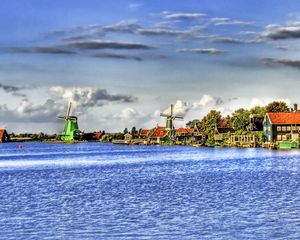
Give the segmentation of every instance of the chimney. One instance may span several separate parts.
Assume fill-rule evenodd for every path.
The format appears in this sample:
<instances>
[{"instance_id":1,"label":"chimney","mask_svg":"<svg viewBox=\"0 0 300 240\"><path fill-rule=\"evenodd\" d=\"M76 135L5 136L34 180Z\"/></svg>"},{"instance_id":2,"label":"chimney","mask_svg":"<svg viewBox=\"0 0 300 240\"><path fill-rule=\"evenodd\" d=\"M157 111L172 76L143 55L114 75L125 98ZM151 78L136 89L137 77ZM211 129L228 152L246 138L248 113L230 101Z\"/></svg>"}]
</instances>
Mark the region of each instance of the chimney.
<instances>
[{"instance_id":1,"label":"chimney","mask_svg":"<svg viewBox=\"0 0 300 240\"><path fill-rule=\"evenodd\" d=\"M297 104L294 104L294 112L298 112L298 109L297 106L298 108Z\"/></svg>"}]
</instances>

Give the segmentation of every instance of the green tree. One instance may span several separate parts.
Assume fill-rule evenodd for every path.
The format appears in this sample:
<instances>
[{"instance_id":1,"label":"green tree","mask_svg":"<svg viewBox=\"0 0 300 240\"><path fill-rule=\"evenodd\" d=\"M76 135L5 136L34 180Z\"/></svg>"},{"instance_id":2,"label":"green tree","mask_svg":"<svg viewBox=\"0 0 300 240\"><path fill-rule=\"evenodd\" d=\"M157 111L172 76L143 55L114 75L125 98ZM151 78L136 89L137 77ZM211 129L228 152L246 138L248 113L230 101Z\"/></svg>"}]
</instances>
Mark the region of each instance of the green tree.
<instances>
[{"instance_id":1,"label":"green tree","mask_svg":"<svg viewBox=\"0 0 300 240\"><path fill-rule=\"evenodd\" d=\"M123 131L124 134L127 134L128 133L128 129L126 127Z\"/></svg>"},{"instance_id":2,"label":"green tree","mask_svg":"<svg viewBox=\"0 0 300 240\"><path fill-rule=\"evenodd\" d=\"M124 134L125 134L127 133L118 132L116 133L114 133L113 138L114 139L121 140L119 139L124 139ZM127 132L128 134L128 131Z\"/></svg>"},{"instance_id":3,"label":"green tree","mask_svg":"<svg viewBox=\"0 0 300 240\"><path fill-rule=\"evenodd\" d=\"M136 127L134 125L131 130L131 134L133 134L133 135L137 133Z\"/></svg>"},{"instance_id":4,"label":"green tree","mask_svg":"<svg viewBox=\"0 0 300 240\"><path fill-rule=\"evenodd\" d=\"M222 119L221 126L222 127L232 127L233 123L232 125L232 120L230 116L228 114L226 117Z\"/></svg>"},{"instance_id":5,"label":"green tree","mask_svg":"<svg viewBox=\"0 0 300 240\"><path fill-rule=\"evenodd\" d=\"M196 124L199 124L200 122L200 120L196 119L195 119L191 121L190 120L187 124L186 122L186 127L189 128L194 128Z\"/></svg>"},{"instance_id":6,"label":"green tree","mask_svg":"<svg viewBox=\"0 0 300 240\"><path fill-rule=\"evenodd\" d=\"M199 125L199 127L200 131L204 133L207 137L206 141L207 145L210 145L214 143L214 135L216 126L219 126L222 122L222 117L220 112L215 110L211 110L201 121Z\"/></svg>"},{"instance_id":7,"label":"green tree","mask_svg":"<svg viewBox=\"0 0 300 240\"><path fill-rule=\"evenodd\" d=\"M266 106L266 112L288 112L289 110L287 104L283 101L274 101L270 103Z\"/></svg>"},{"instance_id":8,"label":"green tree","mask_svg":"<svg viewBox=\"0 0 300 240\"><path fill-rule=\"evenodd\" d=\"M111 141L112 140L110 135L106 134L105 134L101 137L100 142L102 142L106 143Z\"/></svg>"},{"instance_id":9,"label":"green tree","mask_svg":"<svg viewBox=\"0 0 300 240\"><path fill-rule=\"evenodd\" d=\"M247 130L246 129L246 128L249 124L250 111L246 109L242 108L241 108L237 110L233 113L233 115L232 119L233 125L235 130L241 133L242 133Z\"/></svg>"},{"instance_id":10,"label":"green tree","mask_svg":"<svg viewBox=\"0 0 300 240\"><path fill-rule=\"evenodd\" d=\"M266 112L266 107L256 106L254 107L249 110L251 114L253 114L257 116L257 117L261 117L263 118L265 116Z\"/></svg>"}]
</instances>

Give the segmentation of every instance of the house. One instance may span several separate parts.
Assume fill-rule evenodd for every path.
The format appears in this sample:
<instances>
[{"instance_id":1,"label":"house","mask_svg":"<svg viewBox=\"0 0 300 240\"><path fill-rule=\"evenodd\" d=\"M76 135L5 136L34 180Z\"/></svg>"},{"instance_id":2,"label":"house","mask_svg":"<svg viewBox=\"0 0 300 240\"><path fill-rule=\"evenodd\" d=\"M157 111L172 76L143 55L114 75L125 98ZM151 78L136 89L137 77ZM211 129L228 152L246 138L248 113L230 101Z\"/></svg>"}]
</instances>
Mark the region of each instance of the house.
<instances>
[{"instance_id":1,"label":"house","mask_svg":"<svg viewBox=\"0 0 300 240\"><path fill-rule=\"evenodd\" d=\"M4 129L0 129L0 141L1 143L6 142L10 141L9 140L9 136L6 130Z\"/></svg>"},{"instance_id":2,"label":"house","mask_svg":"<svg viewBox=\"0 0 300 240\"><path fill-rule=\"evenodd\" d=\"M250 122L248 126L247 125L247 130L252 132L259 131L263 131L263 122L264 118L259 116L254 115L256 114L251 114L250 117Z\"/></svg>"},{"instance_id":3,"label":"house","mask_svg":"<svg viewBox=\"0 0 300 240\"><path fill-rule=\"evenodd\" d=\"M226 138L224 137L229 137L230 135L235 133L235 130L233 128L229 127L217 127L216 126L214 135L214 139L216 142L220 142L224 140Z\"/></svg>"},{"instance_id":4,"label":"house","mask_svg":"<svg viewBox=\"0 0 300 240\"><path fill-rule=\"evenodd\" d=\"M83 133L82 140L91 141L99 141L104 134L104 132L98 131L100 132L95 132Z\"/></svg>"},{"instance_id":5,"label":"house","mask_svg":"<svg viewBox=\"0 0 300 240\"><path fill-rule=\"evenodd\" d=\"M264 135L266 138L268 143L269 142L283 141L292 140L298 140L299 136L300 128L300 112L290 112L286 113L280 112L282 113L267 113L264 119L263 125L264 129Z\"/></svg>"},{"instance_id":6,"label":"house","mask_svg":"<svg viewBox=\"0 0 300 240\"><path fill-rule=\"evenodd\" d=\"M175 133L176 139L176 141L182 142L186 142L189 138L193 136L194 129L192 128L180 128L178 129L177 129Z\"/></svg>"},{"instance_id":7,"label":"house","mask_svg":"<svg viewBox=\"0 0 300 240\"><path fill-rule=\"evenodd\" d=\"M126 133L124 136L125 143L126 142L128 142L132 140L133 139L133 135L129 133Z\"/></svg>"},{"instance_id":8,"label":"house","mask_svg":"<svg viewBox=\"0 0 300 240\"><path fill-rule=\"evenodd\" d=\"M157 126L149 137L151 145L152 144L159 144L166 141L170 139L171 131L172 130L167 130L166 128L161 126Z\"/></svg>"},{"instance_id":9,"label":"house","mask_svg":"<svg viewBox=\"0 0 300 240\"><path fill-rule=\"evenodd\" d=\"M143 139L147 139L149 136L151 132L150 130L146 129L141 129L139 133L139 138Z\"/></svg>"},{"instance_id":10,"label":"house","mask_svg":"<svg viewBox=\"0 0 300 240\"><path fill-rule=\"evenodd\" d=\"M197 124L194 124L193 131L193 133L194 141L198 143L203 140L204 137L202 132L200 132L199 127L198 129Z\"/></svg>"}]
</instances>

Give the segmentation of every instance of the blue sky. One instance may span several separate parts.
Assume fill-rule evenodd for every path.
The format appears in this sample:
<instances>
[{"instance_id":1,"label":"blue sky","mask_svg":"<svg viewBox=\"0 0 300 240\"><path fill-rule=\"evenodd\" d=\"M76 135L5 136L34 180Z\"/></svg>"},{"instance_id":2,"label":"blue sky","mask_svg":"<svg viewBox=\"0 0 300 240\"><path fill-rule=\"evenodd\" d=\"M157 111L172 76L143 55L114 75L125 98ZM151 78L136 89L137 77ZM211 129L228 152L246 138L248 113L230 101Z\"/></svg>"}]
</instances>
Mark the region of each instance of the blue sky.
<instances>
[{"instance_id":1,"label":"blue sky","mask_svg":"<svg viewBox=\"0 0 300 240\"><path fill-rule=\"evenodd\" d=\"M57 132L61 130L62 124L55 117L64 112L68 101L74 101L74 113L79 114L80 128L87 131L105 129L109 131L122 130L125 126L150 127L163 122L159 117L160 111L164 111L174 102L176 112L184 115L186 121L196 118L200 118L212 108L219 110L225 115L229 114L236 108L267 104L270 100L284 99L290 104L300 100L298 96L300 63L299 53L300 49L300 2L289 0L245 1L241 0L189 1L172 0L158 1L70 1L39 1L27 0L9 1L5 0L1 2L0 15L0 101L0 123L10 131ZM185 122L178 122L176 126L183 126Z\"/></svg>"}]
</instances>

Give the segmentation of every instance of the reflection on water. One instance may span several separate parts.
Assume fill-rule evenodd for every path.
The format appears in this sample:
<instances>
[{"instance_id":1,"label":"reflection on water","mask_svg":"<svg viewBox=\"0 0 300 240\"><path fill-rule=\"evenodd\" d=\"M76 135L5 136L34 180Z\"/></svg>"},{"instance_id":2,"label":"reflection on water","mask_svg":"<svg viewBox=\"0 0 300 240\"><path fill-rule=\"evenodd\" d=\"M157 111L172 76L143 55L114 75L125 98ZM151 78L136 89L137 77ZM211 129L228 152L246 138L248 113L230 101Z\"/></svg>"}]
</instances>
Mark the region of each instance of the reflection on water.
<instances>
[{"instance_id":1,"label":"reflection on water","mask_svg":"<svg viewBox=\"0 0 300 240\"><path fill-rule=\"evenodd\" d=\"M227 148L221 149L181 147L133 146L116 146L96 143L66 144L25 143L22 149L18 149L18 144L11 143L0 145L0 239L300 239L300 151L276 151L260 149L241 149Z\"/></svg>"}]
</instances>

